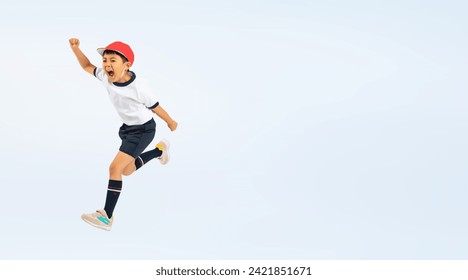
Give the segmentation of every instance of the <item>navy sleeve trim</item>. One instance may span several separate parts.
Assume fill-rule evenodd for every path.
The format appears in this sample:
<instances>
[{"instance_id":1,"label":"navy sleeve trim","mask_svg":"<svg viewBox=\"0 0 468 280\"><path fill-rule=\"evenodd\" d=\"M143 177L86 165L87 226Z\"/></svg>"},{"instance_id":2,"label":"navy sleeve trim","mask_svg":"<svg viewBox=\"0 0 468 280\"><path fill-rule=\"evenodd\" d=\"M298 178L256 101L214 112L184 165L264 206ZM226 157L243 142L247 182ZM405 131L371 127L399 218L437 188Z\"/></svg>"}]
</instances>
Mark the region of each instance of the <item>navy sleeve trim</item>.
<instances>
[{"instance_id":1,"label":"navy sleeve trim","mask_svg":"<svg viewBox=\"0 0 468 280\"><path fill-rule=\"evenodd\" d=\"M95 67L93 71L93 75L97 78L96 73L97 67Z\"/></svg>"},{"instance_id":2,"label":"navy sleeve trim","mask_svg":"<svg viewBox=\"0 0 468 280\"><path fill-rule=\"evenodd\" d=\"M149 107L146 107L151 110L152 110L156 108L158 105L159 107L159 102L156 102L153 106Z\"/></svg>"}]
</instances>

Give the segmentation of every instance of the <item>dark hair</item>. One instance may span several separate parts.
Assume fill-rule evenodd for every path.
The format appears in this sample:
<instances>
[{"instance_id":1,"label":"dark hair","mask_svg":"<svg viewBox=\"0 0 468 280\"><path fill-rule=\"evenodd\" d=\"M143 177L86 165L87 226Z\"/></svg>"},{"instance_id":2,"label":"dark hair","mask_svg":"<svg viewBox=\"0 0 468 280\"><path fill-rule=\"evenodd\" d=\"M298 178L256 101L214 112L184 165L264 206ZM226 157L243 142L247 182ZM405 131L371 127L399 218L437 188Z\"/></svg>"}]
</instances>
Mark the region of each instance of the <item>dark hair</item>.
<instances>
[{"instance_id":1,"label":"dark hair","mask_svg":"<svg viewBox=\"0 0 468 280\"><path fill-rule=\"evenodd\" d=\"M125 56L118 52L111 50L104 50L103 55L106 54L112 55L110 54L115 54L121 57L123 61L124 62L128 62L128 60Z\"/></svg>"}]
</instances>

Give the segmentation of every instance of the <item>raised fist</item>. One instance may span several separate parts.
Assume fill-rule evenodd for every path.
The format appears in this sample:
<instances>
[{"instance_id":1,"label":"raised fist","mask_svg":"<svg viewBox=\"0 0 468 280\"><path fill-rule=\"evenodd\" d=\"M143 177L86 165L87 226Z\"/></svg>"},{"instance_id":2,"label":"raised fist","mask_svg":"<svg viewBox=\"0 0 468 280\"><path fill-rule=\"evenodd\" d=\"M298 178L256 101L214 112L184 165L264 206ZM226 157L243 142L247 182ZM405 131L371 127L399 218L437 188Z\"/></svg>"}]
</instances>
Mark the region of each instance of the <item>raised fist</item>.
<instances>
[{"instance_id":1,"label":"raised fist","mask_svg":"<svg viewBox=\"0 0 468 280\"><path fill-rule=\"evenodd\" d=\"M69 38L70 47L75 48L79 47L80 43L79 39L75 38L71 38L70 40Z\"/></svg>"}]
</instances>

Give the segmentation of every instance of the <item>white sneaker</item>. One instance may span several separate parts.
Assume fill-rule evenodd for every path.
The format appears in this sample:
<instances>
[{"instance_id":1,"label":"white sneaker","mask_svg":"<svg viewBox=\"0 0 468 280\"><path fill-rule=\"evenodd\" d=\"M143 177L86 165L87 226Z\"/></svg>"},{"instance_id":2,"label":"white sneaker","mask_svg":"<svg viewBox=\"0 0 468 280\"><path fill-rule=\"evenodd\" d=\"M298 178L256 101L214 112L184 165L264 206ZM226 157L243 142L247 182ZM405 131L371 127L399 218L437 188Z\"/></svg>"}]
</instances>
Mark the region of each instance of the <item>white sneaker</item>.
<instances>
[{"instance_id":1,"label":"white sneaker","mask_svg":"<svg viewBox=\"0 0 468 280\"><path fill-rule=\"evenodd\" d=\"M88 214L82 214L81 218L87 223L95 227L105 230L110 231L113 223L114 217L113 217L109 219L105 210L97 210L96 212Z\"/></svg>"},{"instance_id":2,"label":"white sneaker","mask_svg":"<svg viewBox=\"0 0 468 280\"><path fill-rule=\"evenodd\" d=\"M169 159L169 143L167 140L163 139L155 147L162 151L161 157L157 158L161 161L159 162L164 165L168 163Z\"/></svg>"}]
</instances>

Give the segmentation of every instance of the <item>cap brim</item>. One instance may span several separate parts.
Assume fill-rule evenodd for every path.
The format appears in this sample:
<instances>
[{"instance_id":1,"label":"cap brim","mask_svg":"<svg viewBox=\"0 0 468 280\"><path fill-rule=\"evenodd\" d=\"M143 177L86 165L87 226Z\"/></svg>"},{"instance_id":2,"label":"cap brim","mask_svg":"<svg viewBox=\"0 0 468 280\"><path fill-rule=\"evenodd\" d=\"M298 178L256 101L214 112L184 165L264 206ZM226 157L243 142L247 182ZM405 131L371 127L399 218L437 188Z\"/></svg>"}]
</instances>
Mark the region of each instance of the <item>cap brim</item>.
<instances>
[{"instance_id":1,"label":"cap brim","mask_svg":"<svg viewBox=\"0 0 468 280\"><path fill-rule=\"evenodd\" d=\"M107 48L99 48L98 47L97 52L102 56L104 52L106 49Z\"/></svg>"}]
</instances>

